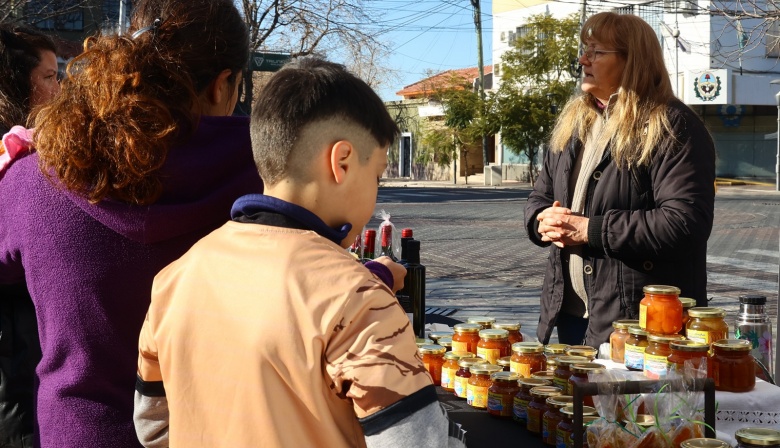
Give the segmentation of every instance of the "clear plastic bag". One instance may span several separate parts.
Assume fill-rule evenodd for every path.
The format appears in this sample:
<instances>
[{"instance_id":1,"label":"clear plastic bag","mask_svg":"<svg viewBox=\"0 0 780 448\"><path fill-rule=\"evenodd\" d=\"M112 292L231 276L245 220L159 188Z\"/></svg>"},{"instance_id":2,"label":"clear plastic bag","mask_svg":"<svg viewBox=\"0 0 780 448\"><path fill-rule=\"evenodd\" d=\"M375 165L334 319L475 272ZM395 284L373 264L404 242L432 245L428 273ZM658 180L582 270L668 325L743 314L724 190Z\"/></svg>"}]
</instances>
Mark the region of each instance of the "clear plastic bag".
<instances>
[{"instance_id":1,"label":"clear plastic bag","mask_svg":"<svg viewBox=\"0 0 780 448\"><path fill-rule=\"evenodd\" d=\"M391 215L384 210L381 210L377 215L377 217L383 220L378 227L377 230L375 250L375 257L377 258L382 255L385 238L383 235L388 231L390 232L390 238L386 240L389 244L393 260L400 260L401 256L401 235L394 225L391 221Z\"/></svg>"}]
</instances>

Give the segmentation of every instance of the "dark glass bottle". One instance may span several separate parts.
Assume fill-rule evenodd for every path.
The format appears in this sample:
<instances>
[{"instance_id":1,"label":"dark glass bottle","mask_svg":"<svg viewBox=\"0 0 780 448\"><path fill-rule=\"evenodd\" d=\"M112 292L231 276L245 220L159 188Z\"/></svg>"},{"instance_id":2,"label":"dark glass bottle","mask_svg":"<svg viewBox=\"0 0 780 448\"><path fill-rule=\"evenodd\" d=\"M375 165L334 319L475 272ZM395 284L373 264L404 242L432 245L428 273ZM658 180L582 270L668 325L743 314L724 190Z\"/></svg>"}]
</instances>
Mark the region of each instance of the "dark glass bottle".
<instances>
[{"instance_id":1,"label":"dark glass bottle","mask_svg":"<svg viewBox=\"0 0 780 448\"><path fill-rule=\"evenodd\" d=\"M363 258L367 260L373 260L375 257L375 247L376 231L369 229L365 231L363 253Z\"/></svg>"},{"instance_id":2,"label":"dark glass bottle","mask_svg":"<svg viewBox=\"0 0 780 448\"><path fill-rule=\"evenodd\" d=\"M402 231L400 243L401 245L401 253L400 258L398 262L405 266L407 261L407 256L408 248L407 246L409 241L413 239L413 230L409 228L403 228Z\"/></svg>"},{"instance_id":3,"label":"dark glass bottle","mask_svg":"<svg viewBox=\"0 0 780 448\"><path fill-rule=\"evenodd\" d=\"M398 259L395 255L392 243L392 232L393 228L389 224L381 227L380 231L381 233L381 246L379 254L377 254L377 257L381 256L385 256L389 257L392 261L398 261Z\"/></svg>"},{"instance_id":4,"label":"dark glass bottle","mask_svg":"<svg viewBox=\"0 0 780 448\"><path fill-rule=\"evenodd\" d=\"M355 239L351 246L349 247L348 252L354 255L358 260L362 259L363 250L362 243L361 235L358 234Z\"/></svg>"},{"instance_id":5,"label":"dark glass bottle","mask_svg":"<svg viewBox=\"0 0 780 448\"><path fill-rule=\"evenodd\" d=\"M404 289L410 298L412 305L413 316L412 321L415 334L419 337L424 337L425 333L425 266L420 263L420 241L416 240L412 240L407 243L407 262L406 266L407 272L404 283L405 285Z\"/></svg>"}]
</instances>

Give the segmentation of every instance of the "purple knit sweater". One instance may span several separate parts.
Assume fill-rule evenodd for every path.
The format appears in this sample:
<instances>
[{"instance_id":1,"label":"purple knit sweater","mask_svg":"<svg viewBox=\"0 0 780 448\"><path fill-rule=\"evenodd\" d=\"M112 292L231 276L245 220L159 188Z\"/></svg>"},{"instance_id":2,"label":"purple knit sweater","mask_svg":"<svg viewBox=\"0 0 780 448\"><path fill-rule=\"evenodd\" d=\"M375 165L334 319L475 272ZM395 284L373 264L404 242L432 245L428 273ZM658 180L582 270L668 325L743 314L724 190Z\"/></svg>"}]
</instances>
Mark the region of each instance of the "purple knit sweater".
<instances>
[{"instance_id":1,"label":"purple knit sweater","mask_svg":"<svg viewBox=\"0 0 780 448\"><path fill-rule=\"evenodd\" d=\"M139 447L132 423L133 399L139 331L150 301L150 291L153 278L159 270L180 256L196 241L229 219L232 202L244 194L262 192L262 184L252 159L247 118L225 117L202 117L196 135L187 143L172 149L163 168L165 193L155 205L133 206L106 200L94 206L80 197L53 186L39 171L37 154L33 153L15 161L0 181L0 283L13 283L25 278L36 307L43 358L37 369L39 384L37 392L37 429L41 447L65 448Z\"/></svg>"}]
</instances>

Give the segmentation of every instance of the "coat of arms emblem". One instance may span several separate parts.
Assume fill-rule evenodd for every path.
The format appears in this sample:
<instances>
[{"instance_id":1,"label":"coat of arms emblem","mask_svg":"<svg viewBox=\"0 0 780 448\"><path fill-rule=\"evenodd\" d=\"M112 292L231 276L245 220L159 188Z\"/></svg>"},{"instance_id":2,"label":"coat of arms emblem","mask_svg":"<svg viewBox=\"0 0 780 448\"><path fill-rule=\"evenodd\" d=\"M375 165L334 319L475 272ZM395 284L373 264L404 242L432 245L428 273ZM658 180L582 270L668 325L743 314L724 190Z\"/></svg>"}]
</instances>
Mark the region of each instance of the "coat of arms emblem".
<instances>
[{"instance_id":1,"label":"coat of arms emblem","mask_svg":"<svg viewBox=\"0 0 780 448\"><path fill-rule=\"evenodd\" d=\"M719 96L721 89L721 81L719 76L715 76L712 72L703 72L701 75L694 79L694 89L696 97L703 101L712 101Z\"/></svg>"}]
</instances>

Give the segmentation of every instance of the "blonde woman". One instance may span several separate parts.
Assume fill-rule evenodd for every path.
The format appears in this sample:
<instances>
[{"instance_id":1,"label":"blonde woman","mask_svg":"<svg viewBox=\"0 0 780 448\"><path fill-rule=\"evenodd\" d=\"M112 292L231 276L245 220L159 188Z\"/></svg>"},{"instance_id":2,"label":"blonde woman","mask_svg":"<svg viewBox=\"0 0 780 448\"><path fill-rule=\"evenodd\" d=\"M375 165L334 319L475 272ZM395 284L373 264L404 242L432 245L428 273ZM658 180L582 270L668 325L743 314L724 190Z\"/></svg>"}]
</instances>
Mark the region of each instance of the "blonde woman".
<instances>
[{"instance_id":1,"label":"blonde woman","mask_svg":"<svg viewBox=\"0 0 780 448\"><path fill-rule=\"evenodd\" d=\"M564 108L553 131L548 154L525 209L525 224L530 240L540 246L551 246L541 299L541 314L536 336L546 344L556 326L560 343L598 345L607 341L614 320L637 318L644 285L662 284L680 287L684 296L695 298L698 306L706 306L706 246L713 222L715 165L715 150L711 137L698 116L674 96L659 41L651 27L637 16L602 12L587 19L580 36L584 51L578 62L583 66L582 93L570 100Z\"/></svg>"}]
</instances>

